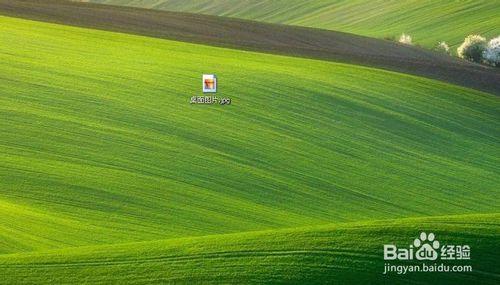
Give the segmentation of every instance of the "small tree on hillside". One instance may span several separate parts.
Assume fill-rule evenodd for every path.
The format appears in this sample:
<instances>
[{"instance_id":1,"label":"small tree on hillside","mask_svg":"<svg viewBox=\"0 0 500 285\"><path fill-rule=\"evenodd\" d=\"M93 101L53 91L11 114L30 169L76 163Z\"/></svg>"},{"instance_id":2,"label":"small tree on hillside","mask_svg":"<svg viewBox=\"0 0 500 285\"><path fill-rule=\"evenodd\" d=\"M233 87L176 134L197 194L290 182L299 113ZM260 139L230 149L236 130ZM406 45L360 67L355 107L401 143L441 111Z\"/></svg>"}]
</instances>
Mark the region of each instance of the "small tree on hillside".
<instances>
[{"instance_id":1,"label":"small tree on hillside","mask_svg":"<svg viewBox=\"0 0 500 285\"><path fill-rule=\"evenodd\" d=\"M447 43L443 41L441 42L439 42L435 49L440 52L443 52L447 54L450 54L450 49Z\"/></svg>"},{"instance_id":2,"label":"small tree on hillside","mask_svg":"<svg viewBox=\"0 0 500 285\"><path fill-rule=\"evenodd\" d=\"M459 57L471 61L480 63L483 59L483 55L486 50L486 39L479 35L470 35L465 38L463 43L457 49L457 53Z\"/></svg>"},{"instance_id":3,"label":"small tree on hillside","mask_svg":"<svg viewBox=\"0 0 500 285\"><path fill-rule=\"evenodd\" d=\"M484 58L487 63L494 66L500 67L500 36L497 37L490 40L483 55Z\"/></svg>"},{"instance_id":4,"label":"small tree on hillside","mask_svg":"<svg viewBox=\"0 0 500 285\"><path fill-rule=\"evenodd\" d=\"M404 44L411 45L412 45L412 40L411 36L404 33L400 36L399 41L399 42Z\"/></svg>"}]
</instances>

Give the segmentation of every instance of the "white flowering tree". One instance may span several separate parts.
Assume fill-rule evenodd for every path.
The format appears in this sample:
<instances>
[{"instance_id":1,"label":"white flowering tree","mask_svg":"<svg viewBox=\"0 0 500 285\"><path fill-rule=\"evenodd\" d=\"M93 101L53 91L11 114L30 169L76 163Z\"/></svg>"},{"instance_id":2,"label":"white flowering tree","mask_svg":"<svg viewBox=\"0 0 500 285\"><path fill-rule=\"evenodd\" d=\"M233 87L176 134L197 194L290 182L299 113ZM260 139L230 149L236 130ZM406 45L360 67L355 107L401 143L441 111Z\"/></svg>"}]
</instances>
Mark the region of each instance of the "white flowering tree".
<instances>
[{"instance_id":1,"label":"white flowering tree","mask_svg":"<svg viewBox=\"0 0 500 285\"><path fill-rule=\"evenodd\" d=\"M450 54L450 49L448 45L445 41L442 41L441 43L440 41L436 47L436 50L442 52L447 53L445 54Z\"/></svg>"},{"instance_id":2,"label":"white flowering tree","mask_svg":"<svg viewBox=\"0 0 500 285\"><path fill-rule=\"evenodd\" d=\"M485 38L479 35L470 35L465 38L463 43L457 49L457 53L459 57L468 60L479 63L483 61L483 56L487 46Z\"/></svg>"},{"instance_id":3,"label":"white flowering tree","mask_svg":"<svg viewBox=\"0 0 500 285\"><path fill-rule=\"evenodd\" d=\"M486 49L483 54L484 60L489 64L495 66L500 67L500 36L497 36L489 41L487 45Z\"/></svg>"},{"instance_id":4,"label":"white flowering tree","mask_svg":"<svg viewBox=\"0 0 500 285\"><path fill-rule=\"evenodd\" d=\"M399 41L399 42L404 44L411 45L412 45L412 40L411 36L404 33L400 36Z\"/></svg>"}]
</instances>

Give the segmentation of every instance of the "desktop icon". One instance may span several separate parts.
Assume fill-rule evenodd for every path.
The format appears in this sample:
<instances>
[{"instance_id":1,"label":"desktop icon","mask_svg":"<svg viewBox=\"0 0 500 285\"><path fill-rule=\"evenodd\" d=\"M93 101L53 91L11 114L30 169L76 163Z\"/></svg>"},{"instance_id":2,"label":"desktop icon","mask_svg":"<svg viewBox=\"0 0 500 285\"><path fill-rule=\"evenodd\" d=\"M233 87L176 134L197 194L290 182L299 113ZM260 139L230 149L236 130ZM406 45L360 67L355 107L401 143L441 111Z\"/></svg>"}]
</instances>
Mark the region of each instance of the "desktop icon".
<instances>
[{"instance_id":1,"label":"desktop icon","mask_svg":"<svg viewBox=\"0 0 500 285\"><path fill-rule=\"evenodd\" d=\"M216 75L210 74L204 74L203 77L203 93L213 93L217 92L217 79Z\"/></svg>"}]
</instances>

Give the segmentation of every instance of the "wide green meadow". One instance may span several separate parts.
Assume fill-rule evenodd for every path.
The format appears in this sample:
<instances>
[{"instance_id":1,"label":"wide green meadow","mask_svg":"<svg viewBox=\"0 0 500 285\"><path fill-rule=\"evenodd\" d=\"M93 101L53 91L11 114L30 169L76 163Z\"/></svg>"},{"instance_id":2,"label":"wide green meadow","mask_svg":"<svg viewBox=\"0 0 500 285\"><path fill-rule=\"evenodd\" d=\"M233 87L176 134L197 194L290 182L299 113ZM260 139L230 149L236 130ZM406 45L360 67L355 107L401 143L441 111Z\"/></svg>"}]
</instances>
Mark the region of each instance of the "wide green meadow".
<instances>
[{"instance_id":1,"label":"wide green meadow","mask_svg":"<svg viewBox=\"0 0 500 285\"><path fill-rule=\"evenodd\" d=\"M199 284L251 284L274 283L299 284L329 284L336 283L367 284L384 283L399 284L418 283L463 284L497 284L499 272L496 262L500 231L499 214L486 215L447 216L431 218L391 220L360 223L337 224L270 231L252 232L112 245L94 246L20 254L0 255L0 272L5 273L2 281L14 284L20 280L32 284L79 284L83 283L94 284L162 284L166 283ZM470 264L475 271L467 274L433 273L420 272L414 275L399 275L395 273L384 273L384 264L381 244L389 240L403 246L408 245L421 230L438 232L441 242L467 244L474 239L473 254L470 261L457 261L447 263L451 265Z\"/></svg>"},{"instance_id":2,"label":"wide green meadow","mask_svg":"<svg viewBox=\"0 0 500 285\"><path fill-rule=\"evenodd\" d=\"M464 39L468 34L481 34L489 38L495 37L500 34L499 0L467 0L461 1L417 0L397 1L375 0L371 1L361 0L314 0L310 1L296 0L265 0L261 1L231 0L186 0L182 1L172 0L89 0L92 2L116 5L124 5L165 10L189 12L248 19L267 22L302 26L348 32L371 37L397 39L403 33L411 35L414 43L430 48L436 47L438 42L445 41L455 49Z\"/></svg>"},{"instance_id":3,"label":"wide green meadow","mask_svg":"<svg viewBox=\"0 0 500 285\"><path fill-rule=\"evenodd\" d=\"M410 243L420 230L431 230L455 243L480 241L475 252L484 257L473 262L485 273L468 275L463 280L493 282L499 275L492 252L498 249L500 198L500 101L493 95L419 77L351 65L241 51L25 20L0 16L0 277L0 283L87 283L218 282L228 283L270 281L292 283L329 282L333 278L344 281L380 279L383 271L382 244L393 242ZM231 106L189 104L191 96L201 96L201 75L215 72L219 81L218 97L230 97ZM461 216L407 220L401 218L460 215ZM444 281L457 284L456 275L446 276Z\"/></svg>"}]
</instances>

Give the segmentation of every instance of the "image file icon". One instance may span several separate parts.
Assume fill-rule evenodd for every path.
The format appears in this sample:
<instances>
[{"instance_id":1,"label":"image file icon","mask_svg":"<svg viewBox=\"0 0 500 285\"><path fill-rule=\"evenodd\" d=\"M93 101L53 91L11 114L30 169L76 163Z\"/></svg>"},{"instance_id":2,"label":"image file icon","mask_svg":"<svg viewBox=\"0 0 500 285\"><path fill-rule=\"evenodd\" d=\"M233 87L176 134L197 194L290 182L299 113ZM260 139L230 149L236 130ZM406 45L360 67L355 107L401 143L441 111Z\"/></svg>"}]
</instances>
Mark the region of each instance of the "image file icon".
<instances>
[{"instance_id":1,"label":"image file icon","mask_svg":"<svg viewBox=\"0 0 500 285\"><path fill-rule=\"evenodd\" d=\"M217 78L215 75L211 74L204 74L202 80L203 78L203 93L213 93L217 92Z\"/></svg>"}]
</instances>

